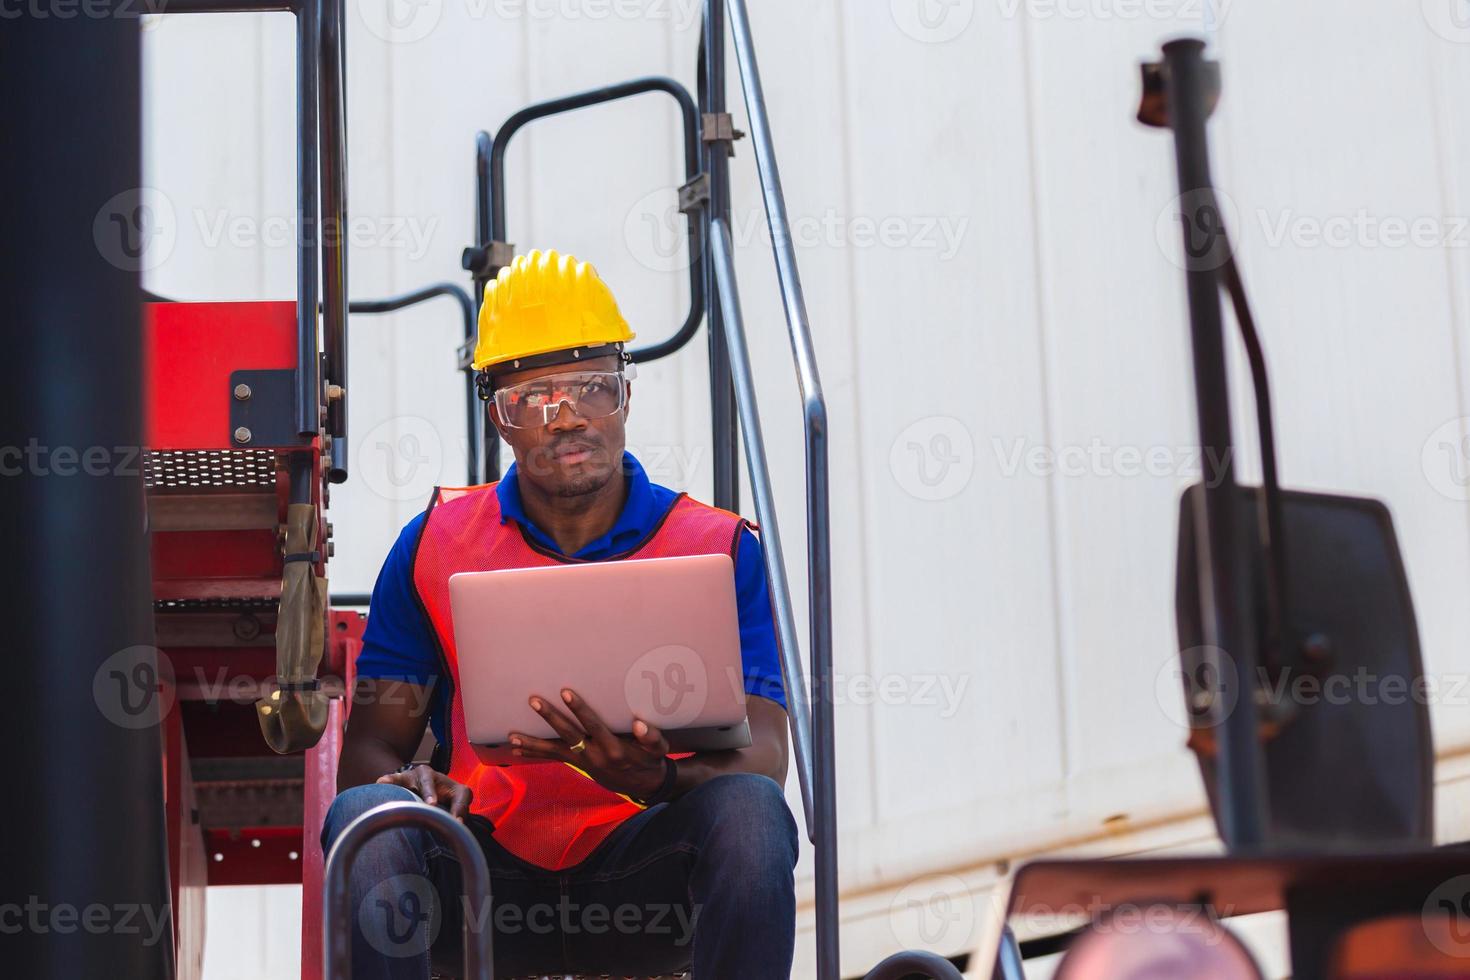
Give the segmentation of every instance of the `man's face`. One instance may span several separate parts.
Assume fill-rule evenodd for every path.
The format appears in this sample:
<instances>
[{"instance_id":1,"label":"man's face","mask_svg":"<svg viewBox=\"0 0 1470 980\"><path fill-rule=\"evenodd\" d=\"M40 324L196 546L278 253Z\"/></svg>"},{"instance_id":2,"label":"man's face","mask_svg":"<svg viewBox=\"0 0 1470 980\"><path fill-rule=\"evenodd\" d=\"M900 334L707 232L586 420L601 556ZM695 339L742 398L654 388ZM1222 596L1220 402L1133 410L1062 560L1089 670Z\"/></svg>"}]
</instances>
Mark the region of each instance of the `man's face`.
<instances>
[{"instance_id":1,"label":"man's face","mask_svg":"<svg viewBox=\"0 0 1470 980\"><path fill-rule=\"evenodd\" d=\"M502 437L513 449L519 476L550 496L572 497L597 492L621 473L621 461L625 443L625 422L628 410L626 401L623 409L603 418L588 419L576 414L566 402L558 406L556 415L550 423L528 428L517 428L506 425L492 399L489 405L490 418ZM562 364L495 375L495 388L511 386L549 376L578 371L618 371L619 359L614 355L568 364Z\"/></svg>"}]
</instances>

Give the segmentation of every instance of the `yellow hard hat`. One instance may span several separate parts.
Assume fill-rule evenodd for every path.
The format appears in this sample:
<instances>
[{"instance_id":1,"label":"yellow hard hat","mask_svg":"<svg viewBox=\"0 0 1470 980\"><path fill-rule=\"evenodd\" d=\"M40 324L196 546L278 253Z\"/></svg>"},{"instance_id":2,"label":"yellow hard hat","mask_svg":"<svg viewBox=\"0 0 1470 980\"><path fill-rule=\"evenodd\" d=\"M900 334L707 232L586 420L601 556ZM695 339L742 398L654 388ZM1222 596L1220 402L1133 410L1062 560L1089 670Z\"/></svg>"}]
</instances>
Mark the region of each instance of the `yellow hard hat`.
<instances>
[{"instance_id":1,"label":"yellow hard hat","mask_svg":"<svg viewBox=\"0 0 1470 980\"><path fill-rule=\"evenodd\" d=\"M471 366L477 371L500 365L513 370L622 352L622 344L635 336L619 310L611 292L590 264L552 250L533 250L500 269L496 278L486 285L478 323L478 338Z\"/></svg>"}]
</instances>

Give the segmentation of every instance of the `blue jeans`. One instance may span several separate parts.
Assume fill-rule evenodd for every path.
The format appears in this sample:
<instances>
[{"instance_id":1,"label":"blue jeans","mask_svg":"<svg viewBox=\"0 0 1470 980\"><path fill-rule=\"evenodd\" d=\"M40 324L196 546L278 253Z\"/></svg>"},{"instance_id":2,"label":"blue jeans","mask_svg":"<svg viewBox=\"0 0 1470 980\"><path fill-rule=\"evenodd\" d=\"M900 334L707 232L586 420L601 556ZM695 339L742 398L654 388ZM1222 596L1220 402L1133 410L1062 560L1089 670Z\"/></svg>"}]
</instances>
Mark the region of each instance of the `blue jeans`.
<instances>
[{"instance_id":1,"label":"blue jeans","mask_svg":"<svg viewBox=\"0 0 1470 980\"><path fill-rule=\"evenodd\" d=\"M493 840L488 821L475 815L466 820L485 853L492 881L491 908L469 910L472 927L493 926L495 973L500 978L576 973L651 976L692 970L694 980L773 980L791 975L795 925L794 869L798 852L796 827L779 785L765 776L730 773L707 781L672 802L650 808L624 822L579 865L552 872L520 860ZM460 870L451 850L425 830L402 828L381 832L363 847L351 872L353 899L353 978L426 980L432 968L453 972L458 965L461 937ZM400 786L369 784L341 792L327 814L322 839L325 852L353 819L381 803L418 798Z\"/></svg>"}]
</instances>

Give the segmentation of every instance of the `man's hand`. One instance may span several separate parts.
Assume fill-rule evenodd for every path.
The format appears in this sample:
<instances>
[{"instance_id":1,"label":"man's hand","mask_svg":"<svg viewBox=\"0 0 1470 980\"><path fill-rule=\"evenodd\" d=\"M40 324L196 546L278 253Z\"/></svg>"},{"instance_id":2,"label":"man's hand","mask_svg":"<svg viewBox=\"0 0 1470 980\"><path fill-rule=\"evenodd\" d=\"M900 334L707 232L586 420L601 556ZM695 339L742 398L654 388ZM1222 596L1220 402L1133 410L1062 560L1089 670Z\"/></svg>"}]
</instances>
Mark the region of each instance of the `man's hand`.
<instances>
[{"instance_id":1,"label":"man's hand","mask_svg":"<svg viewBox=\"0 0 1470 980\"><path fill-rule=\"evenodd\" d=\"M514 755L526 758L569 763L584 771L599 784L611 791L641 799L654 795L663 783L666 770L665 759L669 750L668 743L660 731L642 720L635 720L632 737L613 735L592 708L570 689L562 689L561 696L575 720L540 697L531 697L530 704L561 738L553 740L540 739L518 732L509 733ZM582 746L581 751L573 751L573 746Z\"/></svg>"},{"instance_id":2,"label":"man's hand","mask_svg":"<svg viewBox=\"0 0 1470 980\"><path fill-rule=\"evenodd\" d=\"M462 821L468 813L473 794L472 790L425 764L417 764L410 769L381 776L377 779L377 783L403 786L416 794L426 803L446 809L452 816Z\"/></svg>"}]
</instances>

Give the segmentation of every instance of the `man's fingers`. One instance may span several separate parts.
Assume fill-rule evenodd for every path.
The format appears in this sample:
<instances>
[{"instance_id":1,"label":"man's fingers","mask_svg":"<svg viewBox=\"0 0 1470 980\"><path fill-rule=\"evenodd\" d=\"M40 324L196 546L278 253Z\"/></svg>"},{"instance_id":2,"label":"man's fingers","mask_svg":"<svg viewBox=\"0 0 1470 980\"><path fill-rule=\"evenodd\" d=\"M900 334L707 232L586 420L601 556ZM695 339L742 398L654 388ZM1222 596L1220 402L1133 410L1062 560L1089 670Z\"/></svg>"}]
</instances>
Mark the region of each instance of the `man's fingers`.
<instances>
[{"instance_id":1,"label":"man's fingers","mask_svg":"<svg viewBox=\"0 0 1470 980\"><path fill-rule=\"evenodd\" d=\"M528 755L534 753L536 757L544 757L559 760L565 759L569 753L568 745L561 741L536 738L518 733L513 733L510 739L513 749L520 749L523 755Z\"/></svg>"},{"instance_id":2,"label":"man's fingers","mask_svg":"<svg viewBox=\"0 0 1470 980\"><path fill-rule=\"evenodd\" d=\"M639 745L649 752L662 756L667 755L669 746L661 731L656 727L640 719L636 719L633 728L633 735Z\"/></svg>"},{"instance_id":3,"label":"man's fingers","mask_svg":"<svg viewBox=\"0 0 1470 980\"><path fill-rule=\"evenodd\" d=\"M449 809L450 814L458 819L463 820L468 813L474 792L468 787L457 783L451 794Z\"/></svg>"},{"instance_id":4,"label":"man's fingers","mask_svg":"<svg viewBox=\"0 0 1470 980\"><path fill-rule=\"evenodd\" d=\"M571 689L562 689L562 698L574 715L589 739L601 743L605 749L612 749L618 738L610 732L595 710Z\"/></svg>"},{"instance_id":5,"label":"man's fingers","mask_svg":"<svg viewBox=\"0 0 1470 980\"><path fill-rule=\"evenodd\" d=\"M435 789L434 771L428 766L417 766L409 773L416 778L416 790L425 803L436 804L437 795Z\"/></svg>"},{"instance_id":6,"label":"man's fingers","mask_svg":"<svg viewBox=\"0 0 1470 980\"><path fill-rule=\"evenodd\" d=\"M575 744L584 738L584 733L574 722L544 699L534 696L530 701L531 706L557 733L568 745Z\"/></svg>"}]
</instances>

